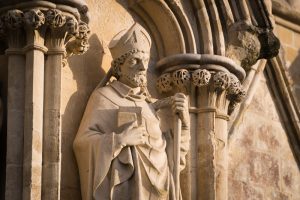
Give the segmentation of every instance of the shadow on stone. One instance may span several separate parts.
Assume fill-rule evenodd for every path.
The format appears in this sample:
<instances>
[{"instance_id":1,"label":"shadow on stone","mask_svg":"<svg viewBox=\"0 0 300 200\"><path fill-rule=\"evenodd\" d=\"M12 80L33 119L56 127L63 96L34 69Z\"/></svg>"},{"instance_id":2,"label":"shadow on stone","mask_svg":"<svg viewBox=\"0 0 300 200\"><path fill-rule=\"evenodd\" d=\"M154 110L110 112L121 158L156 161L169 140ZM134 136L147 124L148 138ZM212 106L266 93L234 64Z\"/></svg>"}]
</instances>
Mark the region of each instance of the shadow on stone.
<instances>
[{"instance_id":1,"label":"shadow on stone","mask_svg":"<svg viewBox=\"0 0 300 200\"><path fill-rule=\"evenodd\" d=\"M89 40L90 48L84 55L72 57L68 59L68 65L65 70L63 68L62 93L62 106L66 102L66 106L64 111L62 111L62 139L61 137L62 145L61 184L61 199L70 199L77 200L81 199L79 176L78 169L73 151L72 145L78 129L88 100L90 95L94 89L101 80L105 76L105 72L102 67L102 62L104 53L103 46L97 35L93 34ZM74 89L74 87L77 88L73 94L69 95ZM72 84L73 81L76 80L76 84Z\"/></svg>"},{"instance_id":2,"label":"shadow on stone","mask_svg":"<svg viewBox=\"0 0 300 200\"><path fill-rule=\"evenodd\" d=\"M300 108L300 69L300 49L296 58L290 66L288 70L290 75L290 77L292 80L292 89L294 93L296 101L299 110Z\"/></svg>"}]
</instances>

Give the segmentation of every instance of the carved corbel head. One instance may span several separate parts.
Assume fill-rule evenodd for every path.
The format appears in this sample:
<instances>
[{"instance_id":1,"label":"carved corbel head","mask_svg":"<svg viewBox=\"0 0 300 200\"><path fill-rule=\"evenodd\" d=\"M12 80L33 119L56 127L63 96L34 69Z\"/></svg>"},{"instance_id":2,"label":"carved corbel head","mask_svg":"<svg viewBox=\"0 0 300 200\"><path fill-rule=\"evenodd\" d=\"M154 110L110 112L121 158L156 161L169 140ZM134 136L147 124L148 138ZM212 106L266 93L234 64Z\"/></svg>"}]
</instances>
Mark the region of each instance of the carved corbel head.
<instances>
[{"instance_id":1,"label":"carved corbel head","mask_svg":"<svg viewBox=\"0 0 300 200\"><path fill-rule=\"evenodd\" d=\"M226 56L234 60L243 67L246 71L249 70L251 66L255 64L260 57L261 44L259 38L258 39L258 34L254 26L248 24L244 22L239 22L241 23L236 23L231 26L229 30L229 39L227 47Z\"/></svg>"},{"instance_id":2,"label":"carved corbel head","mask_svg":"<svg viewBox=\"0 0 300 200\"><path fill-rule=\"evenodd\" d=\"M87 39L89 34L90 34L90 30L87 24L86 23L81 21L78 26L78 34L77 32L76 38L82 40Z\"/></svg>"},{"instance_id":3,"label":"carved corbel head","mask_svg":"<svg viewBox=\"0 0 300 200\"><path fill-rule=\"evenodd\" d=\"M65 25L68 33L68 34L72 36L76 36L78 33L78 22L74 17L71 17L67 18Z\"/></svg>"}]
</instances>

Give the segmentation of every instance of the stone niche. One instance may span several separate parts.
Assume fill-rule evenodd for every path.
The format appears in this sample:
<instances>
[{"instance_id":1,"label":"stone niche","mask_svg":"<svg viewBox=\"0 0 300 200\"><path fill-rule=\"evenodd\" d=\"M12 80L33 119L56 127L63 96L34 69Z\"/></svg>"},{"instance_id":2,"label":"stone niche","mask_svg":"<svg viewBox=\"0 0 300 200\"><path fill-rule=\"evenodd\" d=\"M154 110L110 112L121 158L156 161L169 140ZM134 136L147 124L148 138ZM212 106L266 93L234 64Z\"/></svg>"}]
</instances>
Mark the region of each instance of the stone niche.
<instances>
[{"instance_id":1,"label":"stone niche","mask_svg":"<svg viewBox=\"0 0 300 200\"><path fill-rule=\"evenodd\" d=\"M76 57L75 56L68 59L68 66L63 67L62 82L62 147L61 192L61 199L81 199L80 194L79 176L77 166L72 147L73 142L76 134L88 99L91 93L99 83L103 79L110 67L112 59L108 48L108 44L115 35L122 30L127 29L136 21L142 24L143 22L135 15L129 11L127 0L114 1L116 0L96 1L90 0L86 2L89 6L89 12L91 17L89 25L91 31L89 40L90 48L84 55ZM156 75L153 68L155 61L157 61L156 48L154 43L151 52L151 58L148 76L150 80L156 81ZM150 93L156 97L158 94L154 84L150 84Z\"/></svg>"}]
</instances>

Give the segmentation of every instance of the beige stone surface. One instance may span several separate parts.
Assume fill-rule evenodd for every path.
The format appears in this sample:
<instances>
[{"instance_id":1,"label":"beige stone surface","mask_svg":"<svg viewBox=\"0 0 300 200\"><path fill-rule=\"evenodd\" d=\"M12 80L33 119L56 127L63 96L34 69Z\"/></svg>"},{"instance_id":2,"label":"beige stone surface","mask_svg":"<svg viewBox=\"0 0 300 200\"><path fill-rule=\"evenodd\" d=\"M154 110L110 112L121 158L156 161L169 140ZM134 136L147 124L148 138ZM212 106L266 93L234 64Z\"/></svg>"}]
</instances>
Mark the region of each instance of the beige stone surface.
<instances>
[{"instance_id":1,"label":"beige stone surface","mask_svg":"<svg viewBox=\"0 0 300 200\"><path fill-rule=\"evenodd\" d=\"M239 126L237 137L229 146L229 199L234 200L243 199L278 199L283 200L288 199L299 199L300 183L300 171L298 167L289 144L289 140L282 125L272 97L265 81L262 80L256 94L250 107Z\"/></svg>"},{"instance_id":2,"label":"beige stone surface","mask_svg":"<svg viewBox=\"0 0 300 200\"><path fill-rule=\"evenodd\" d=\"M128 11L127 0L87 0L91 18L90 24L91 36L89 40L90 48L86 54L79 57L72 57L68 59L68 64L62 68L61 101L61 111L56 107L45 116L53 119L61 114L61 121L55 121L56 126L61 126L62 135L50 136L49 145L42 148L55 160L55 154L61 156L61 174L59 167L59 157L55 165L49 164L54 170L54 178L48 173L44 176L45 180L43 187L47 187L47 179L55 180L60 174L61 184L55 186L61 189L60 194L62 200L81 200L78 169L72 149L72 145L90 94L108 71L112 59L108 49L108 45L114 35L120 31L131 26L134 21L144 22L137 17L135 12ZM300 180L299 169L292 154L286 134L271 95L264 81L262 81L250 107L238 129L236 139L229 147L230 157L229 164L229 199L300 199ZM199 27L208 32L214 38L207 38L203 44L190 44L189 52L196 48L200 52L207 48L213 49L217 52L222 52L226 47L214 43L220 39L220 35L214 34L220 25L220 20L213 24L208 20L218 16L210 15L202 21L201 12L206 12L205 4L196 9L197 2L191 7L190 1L180 0L172 1L162 1L173 9L179 11L177 6L182 7L192 25L192 30L183 30L183 36L187 37L190 31L194 32L197 43L203 36L196 31ZM300 62L299 50L300 46L300 33L282 25L277 25L276 31L282 43L283 56L286 60L286 69L290 76L296 98L300 103L300 72L299 68ZM24 180L28 190L37 191L37 196L31 197L38 200L40 189L41 157L42 145L40 136L42 122L39 118L34 123L33 127L39 130L31 133L37 137L33 138L32 145L29 137L24 154L32 154L33 158L38 163L25 163L27 167L31 168L32 180ZM171 13L159 6L163 4L148 4L150 0L137 2L141 2L137 5L143 9L149 9L152 13L159 10L167 17L163 18L157 14L153 18L162 31L157 35L162 35L165 43L173 43L166 47L168 53L176 52L183 47L181 39L175 32L174 27L170 27L168 23L174 23L169 21L173 16L165 20ZM12 188L21 183L22 173L15 173L23 170L19 167L9 163L16 160L22 164L22 155L18 155L17 150L23 149L19 141L13 144L20 147L8 152L8 164L7 173L13 177L7 183L8 187ZM196 146L197 138L195 133L193 144L195 148L190 160L192 167L185 172L189 176L198 174L196 157L200 151ZM148 80L157 80L153 65L157 60L157 50L153 45ZM214 128L216 122L223 140L227 140L224 130L227 125L213 121L210 126ZM187 175L183 177L188 188L185 192L195 195L197 192L186 191L197 188L196 178L192 177L195 184L190 187ZM18 117L10 119L22 121L22 113L13 110L8 113ZM0 80L4 80L2 64L6 65L4 58L0 58ZM198 169L213 178L209 173L214 172L211 167ZM157 96L155 84L150 84L150 94ZM207 3L212 14L216 10L215 3ZM43 97L42 91L31 96L39 100ZM217 154L219 161L226 160L223 164L227 164L225 151L225 156ZM17 192L13 188L9 194L21 195L22 191ZM299 6L298 0L288 0L294 6ZM27 109L35 109L41 116L42 108L31 107ZM22 127L16 126L15 130L22 133ZM32 119L36 117L27 113L26 117ZM49 188L49 192L57 195L56 191ZM34 77L41 81L44 75ZM217 172L222 172L224 166L220 166ZM219 176L225 181L226 173ZM61 141L61 155L59 153L59 143ZM210 185L212 190L210 194L214 194L214 187ZM217 188L227 193L226 188ZM18 139L13 134L11 140ZM198 144L203 143L198 136ZM41 86L40 84L35 84L33 88ZM208 163L214 158L208 157ZM229 8L227 15L232 14ZM208 116L209 119L214 119L214 116ZM164 44L159 43L158 46L163 47ZM175 17L180 18L181 12ZM52 144L57 148L51 149ZM209 190L203 187L204 192ZM48 169L45 163L44 169ZM223 3L220 1L217 6ZM13 127L13 123L8 124Z\"/></svg>"}]
</instances>

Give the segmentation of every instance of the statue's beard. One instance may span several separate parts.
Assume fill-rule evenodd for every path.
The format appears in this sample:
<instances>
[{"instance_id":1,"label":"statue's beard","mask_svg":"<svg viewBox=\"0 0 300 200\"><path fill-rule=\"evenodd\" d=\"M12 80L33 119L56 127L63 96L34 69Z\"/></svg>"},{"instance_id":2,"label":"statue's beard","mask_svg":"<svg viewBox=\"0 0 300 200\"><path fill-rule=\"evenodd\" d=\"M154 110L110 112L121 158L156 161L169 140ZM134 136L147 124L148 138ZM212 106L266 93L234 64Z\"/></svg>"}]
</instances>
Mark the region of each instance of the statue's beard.
<instances>
[{"instance_id":1,"label":"statue's beard","mask_svg":"<svg viewBox=\"0 0 300 200\"><path fill-rule=\"evenodd\" d=\"M125 75L125 77L130 84L136 87L146 87L147 85L147 81L146 74L143 72L137 72L139 73L134 73Z\"/></svg>"}]
</instances>

